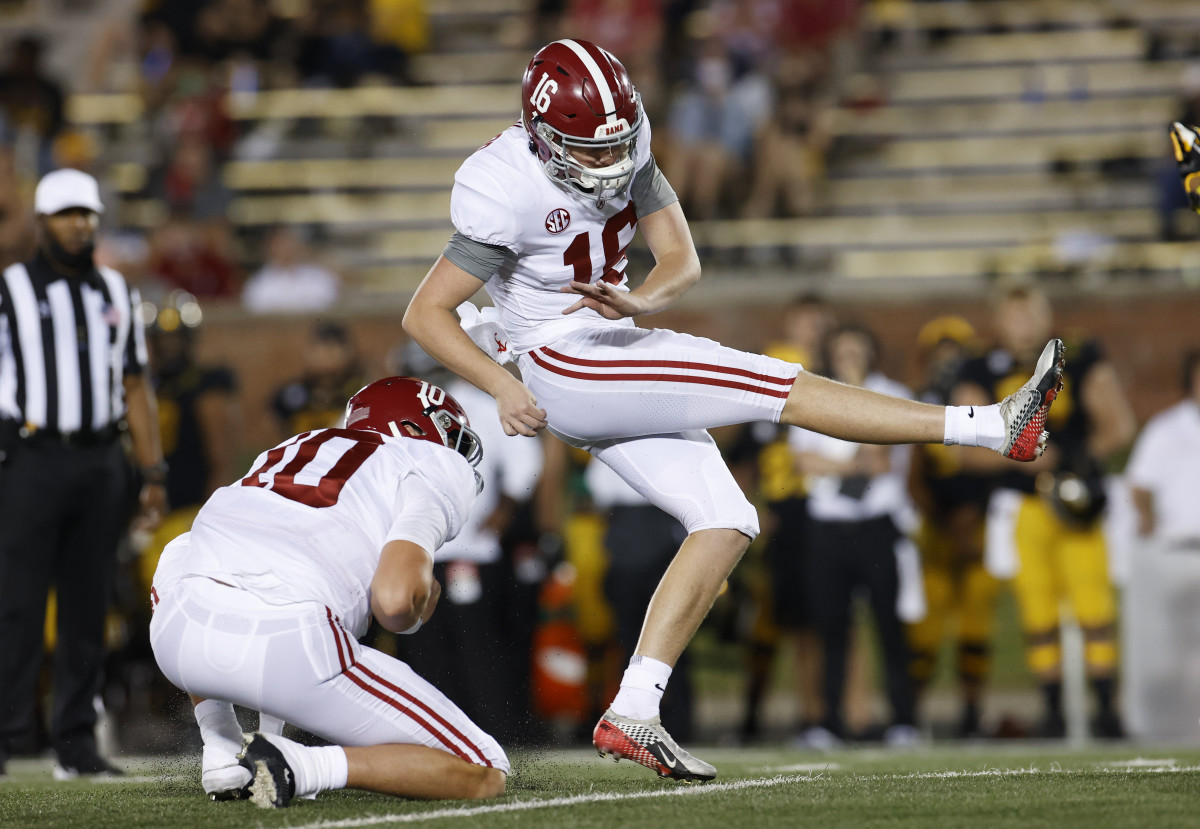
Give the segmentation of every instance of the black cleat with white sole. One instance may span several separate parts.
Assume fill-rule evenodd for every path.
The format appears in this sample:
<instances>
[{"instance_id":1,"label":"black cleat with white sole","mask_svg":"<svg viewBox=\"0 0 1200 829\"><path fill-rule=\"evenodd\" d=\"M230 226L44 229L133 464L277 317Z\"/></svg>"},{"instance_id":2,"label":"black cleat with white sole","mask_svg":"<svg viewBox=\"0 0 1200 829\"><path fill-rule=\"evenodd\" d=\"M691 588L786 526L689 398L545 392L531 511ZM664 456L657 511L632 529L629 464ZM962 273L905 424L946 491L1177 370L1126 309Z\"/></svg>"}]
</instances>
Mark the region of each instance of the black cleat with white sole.
<instances>
[{"instance_id":1,"label":"black cleat with white sole","mask_svg":"<svg viewBox=\"0 0 1200 829\"><path fill-rule=\"evenodd\" d=\"M294 773L281 751L261 734L255 733L249 737L238 759L241 765L251 773L252 780L249 786L249 799L261 808L282 808L287 806L295 795L295 778Z\"/></svg>"}]
</instances>

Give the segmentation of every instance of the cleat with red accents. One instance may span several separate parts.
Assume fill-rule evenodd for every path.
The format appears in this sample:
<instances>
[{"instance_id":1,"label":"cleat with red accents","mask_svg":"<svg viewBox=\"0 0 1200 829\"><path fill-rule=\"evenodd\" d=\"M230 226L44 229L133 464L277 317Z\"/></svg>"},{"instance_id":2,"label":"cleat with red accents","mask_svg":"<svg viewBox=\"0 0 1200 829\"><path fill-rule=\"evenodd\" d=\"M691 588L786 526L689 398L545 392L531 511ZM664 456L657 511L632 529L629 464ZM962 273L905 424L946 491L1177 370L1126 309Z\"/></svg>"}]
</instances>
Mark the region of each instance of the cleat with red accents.
<instances>
[{"instance_id":1,"label":"cleat with red accents","mask_svg":"<svg viewBox=\"0 0 1200 829\"><path fill-rule=\"evenodd\" d=\"M1044 452L1049 435L1045 430L1046 419L1051 406L1062 386L1062 377L1065 364L1063 342L1057 338L1048 342L1038 360L1033 376L1019 389L1000 402L1000 411L1006 426L1006 441L1000 452L1004 457L1019 461L1033 461Z\"/></svg>"},{"instance_id":2,"label":"cleat with red accents","mask_svg":"<svg viewBox=\"0 0 1200 829\"><path fill-rule=\"evenodd\" d=\"M601 757L610 757L616 762L623 758L629 759L654 771L661 777L687 782L712 780L716 775L715 767L695 757L680 747L663 727L658 717L648 720L637 720L619 716L609 708L596 725L593 736L593 743Z\"/></svg>"}]
</instances>

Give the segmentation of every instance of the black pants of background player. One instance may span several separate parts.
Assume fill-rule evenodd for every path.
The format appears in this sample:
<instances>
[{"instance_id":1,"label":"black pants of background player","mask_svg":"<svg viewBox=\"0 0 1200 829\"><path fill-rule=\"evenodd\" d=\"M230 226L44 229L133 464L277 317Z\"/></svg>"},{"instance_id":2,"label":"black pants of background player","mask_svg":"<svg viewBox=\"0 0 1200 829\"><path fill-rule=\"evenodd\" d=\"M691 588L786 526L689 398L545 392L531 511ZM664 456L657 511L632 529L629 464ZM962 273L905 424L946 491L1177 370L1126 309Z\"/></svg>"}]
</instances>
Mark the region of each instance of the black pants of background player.
<instances>
[{"instance_id":1,"label":"black pants of background player","mask_svg":"<svg viewBox=\"0 0 1200 829\"><path fill-rule=\"evenodd\" d=\"M609 513L605 544L610 560L604 583L604 594L614 611L618 642L623 652L620 664L624 665L634 652L651 598L659 582L686 536L685 530L675 519L652 505L616 506ZM686 650L676 664L661 704L661 722L676 740L687 742L692 735L694 700L690 680L690 665Z\"/></svg>"},{"instance_id":2,"label":"black pants of background player","mask_svg":"<svg viewBox=\"0 0 1200 829\"><path fill-rule=\"evenodd\" d=\"M105 622L116 565L116 549L129 517L130 471L121 445L115 437L90 445L65 445L52 436L10 441L11 450L0 470L0 644L0 762L4 747L27 732L33 724L36 683L42 660L47 594L52 585L57 592L57 623L53 670L53 702L50 723L50 742L64 765L75 766L96 753L94 730L98 715L94 702L101 686L101 671L105 656Z\"/></svg>"},{"instance_id":3,"label":"black pants of background player","mask_svg":"<svg viewBox=\"0 0 1200 829\"><path fill-rule=\"evenodd\" d=\"M529 660L528 647L520 645L520 638L508 636L509 624L508 598L511 568L505 560L480 564L466 561L440 562L434 566L434 575L441 584L443 592L434 615L417 635L395 637L398 655L424 678L440 689L479 726L502 742L524 742L527 705L520 692L518 668Z\"/></svg>"},{"instance_id":4,"label":"black pants of background player","mask_svg":"<svg viewBox=\"0 0 1200 829\"><path fill-rule=\"evenodd\" d=\"M823 641L824 655L823 691L827 715L824 726L839 736L846 736L842 705L855 597L860 591L866 594L876 625L885 668L887 691L892 710L892 725L910 725L914 723L915 694L908 671L909 655L903 625L896 612L899 583L894 547L900 535L889 516L861 521L837 522L810 520L807 580L812 621Z\"/></svg>"}]
</instances>

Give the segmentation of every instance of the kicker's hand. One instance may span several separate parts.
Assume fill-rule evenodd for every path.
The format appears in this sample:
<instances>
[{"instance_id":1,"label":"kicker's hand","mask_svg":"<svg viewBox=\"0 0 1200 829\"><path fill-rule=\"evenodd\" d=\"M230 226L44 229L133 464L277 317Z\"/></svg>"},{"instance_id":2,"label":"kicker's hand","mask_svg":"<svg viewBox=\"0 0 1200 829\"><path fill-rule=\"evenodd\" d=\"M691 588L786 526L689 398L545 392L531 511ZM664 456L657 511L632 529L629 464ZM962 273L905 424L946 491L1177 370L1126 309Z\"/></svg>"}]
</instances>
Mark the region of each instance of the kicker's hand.
<instances>
[{"instance_id":1,"label":"kicker's hand","mask_svg":"<svg viewBox=\"0 0 1200 829\"><path fill-rule=\"evenodd\" d=\"M519 435L532 437L547 425L546 411L537 406L537 400L523 383L514 379L495 397L499 419L506 435L511 436Z\"/></svg>"},{"instance_id":2,"label":"kicker's hand","mask_svg":"<svg viewBox=\"0 0 1200 829\"><path fill-rule=\"evenodd\" d=\"M1176 121L1171 128L1170 135L1179 172L1192 209L1200 214L1200 138L1195 127L1190 128Z\"/></svg>"},{"instance_id":3,"label":"kicker's hand","mask_svg":"<svg viewBox=\"0 0 1200 829\"><path fill-rule=\"evenodd\" d=\"M564 315L573 313L584 308L589 308L609 319L615 320L647 313L651 310L643 297L634 292L618 290L613 284L601 280L592 284L574 281L560 289L561 292L581 295L580 299L562 312Z\"/></svg>"}]
</instances>

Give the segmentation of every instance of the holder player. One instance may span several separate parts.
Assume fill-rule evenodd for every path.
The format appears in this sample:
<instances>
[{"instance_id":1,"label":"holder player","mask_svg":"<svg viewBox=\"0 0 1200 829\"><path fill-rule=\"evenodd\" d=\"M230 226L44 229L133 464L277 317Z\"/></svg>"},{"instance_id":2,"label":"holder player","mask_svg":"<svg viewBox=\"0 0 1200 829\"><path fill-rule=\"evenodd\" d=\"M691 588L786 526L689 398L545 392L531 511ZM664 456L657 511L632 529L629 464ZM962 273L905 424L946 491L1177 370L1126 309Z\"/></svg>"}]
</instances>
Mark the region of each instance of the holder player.
<instances>
[{"instance_id":1,"label":"holder player","mask_svg":"<svg viewBox=\"0 0 1200 829\"><path fill-rule=\"evenodd\" d=\"M432 575L434 551L460 531L481 486L473 468L483 455L480 442L455 398L424 381L395 377L369 384L348 401L345 428L307 431L260 455L246 478L216 491L199 512L192 529L166 547L154 577L151 644L163 675L191 696L204 744L202 786L215 799L249 797L264 808L284 806L295 796L314 796L322 790L349 787L413 798L473 798L497 796L504 791L509 762L497 742L468 719L456 705L404 663L358 643L373 616L389 632L413 634L430 618L441 590ZM255 709L274 721L287 721L335 744L311 748L263 731L244 741L232 705Z\"/></svg>"}]
</instances>

